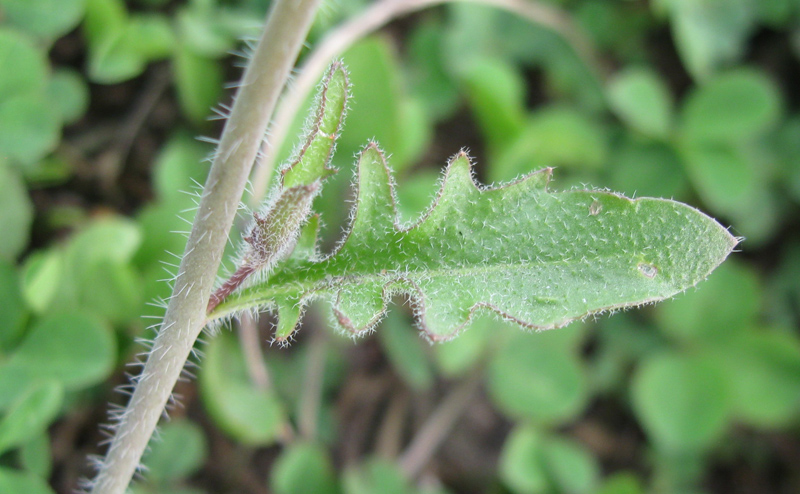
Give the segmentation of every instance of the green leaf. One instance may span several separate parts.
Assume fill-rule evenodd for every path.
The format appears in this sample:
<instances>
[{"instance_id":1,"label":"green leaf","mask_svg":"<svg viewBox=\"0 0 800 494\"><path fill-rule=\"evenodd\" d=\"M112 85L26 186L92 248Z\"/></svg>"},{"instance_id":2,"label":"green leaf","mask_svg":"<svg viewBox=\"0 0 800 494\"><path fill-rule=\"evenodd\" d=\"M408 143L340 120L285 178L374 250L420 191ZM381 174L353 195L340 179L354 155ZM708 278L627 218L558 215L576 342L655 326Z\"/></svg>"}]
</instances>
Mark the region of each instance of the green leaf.
<instances>
[{"instance_id":1,"label":"green leaf","mask_svg":"<svg viewBox=\"0 0 800 494\"><path fill-rule=\"evenodd\" d=\"M545 466L548 470L553 482L557 487L559 492L575 494L586 494L595 493L599 482L600 474L600 468L595 457L580 444L560 437L551 437L547 441L543 456Z\"/></svg>"},{"instance_id":2,"label":"green leaf","mask_svg":"<svg viewBox=\"0 0 800 494\"><path fill-rule=\"evenodd\" d=\"M142 282L138 272L129 264L116 263L104 261L92 265L81 271L78 288L81 306L112 322L122 324L137 317L142 295Z\"/></svg>"},{"instance_id":3,"label":"green leaf","mask_svg":"<svg viewBox=\"0 0 800 494\"><path fill-rule=\"evenodd\" d=\"M134 30L129 29L130 24L126 24L123 29L103 38L98 44L90 46L87 72L90 79L94 82L102 84L116 84L133 78L139 75L144 71L147 61L143 54L138 51Z\"/></svg>"},{"instance_id":4,"label":"green leaf","mask_svg":"<svg viewBox=\"0 0 800 494\"><path fill-rule=\"evenodd\" d=\"M170 203L181 203L180 209L188 208L193 204L190 192L207 175L208 169L202 162L211 149L207 146L188 135L183 133L177 133L168 140L166 144L162 147L154 166L154 185L159 201ZM144 242L151 240L145 236ZM171 229L167 228L160 231L168 231Z\"/></svg>"},{"instance_id":5,"label":"green leaf","mask_svg":"<svg viewBox=\"0 0 800 494\"><path fill-rule=\"evenodd\" d=\"M106 378L111 371L116 359L115 342L109 329L93 318L81 313L64 313L51 316L38 322L29 332L27 336L7 361L0 366L0 409L5 408L29 386L32 381L55 380L63 384L67 390L81 389L97 383Z\"/></svg>"},{"instance_id":6,"label":"green leaf","mask_svg":"<svg viewBox=\"0 0 800 494\"><path fill-rule=\"evenodd\" d=\"M762 133L775 123L780 115L782 103L781 98L774 84L763 73L750 69L739 69L719 75L693 91L685 101L681 114L681 132L688 140L734 144Z\"/></svg>"},{"instance_id":7,"label":"green leaf","mask_svg":"<svg viewBox=\"0 0 800 494\"><path fill-rule=\"evenodd\" d=\"M0 455L8 450L19 446L39 434L45 431L58 414L63 400L63 387L59 382L49 381L30 388L12 404L7 413L0 421Z\"/></svg>"},{"instance_id":8,"label":"green leaf","mask_svg":"<svg viewBox=\"0 0 800 494\"><path fill-rule=\"evenodd\" d=\"M14 470L0 467L0 492L12 494L22 493L29 494L56 494L45 481L35 474L27 472L21 472Z\"/></svg>"},{"instance_id":9,"label":"green leaf","mask_svg":"<svg viewBox=\"0 0 800 494\"><path fill-rule=\"evenodd\" d=\"M67 249L68 262L81 268L106 262L117 263L125 263L129 261L141 243L141 233L137 225L132 221L122 217L106 217L93 222L73 236Z\"/></svg>"},{"instance_id":10,"label":"green leaf","mask_svg":"<svg viewBox=\"0 0 800 494\"><path fill-rule=\"evenodd\" d=\"M9 167L0 165L0 232L0 259L12 261L28 246L31 225L33 221L34 210L24 183L17 173Z\"/></svg>"},{"instance_id":11,"label":"green leaf","mask_svg":"<svg viewBox=\"0 0 800 494\"><path fill-rule=\"evenodd\" d=\"M35 474L43 478L49 478L52 470L52 465L50 439L46 429L36 435L20 446L19 453L19 458L21 466L26 470Z\"/></svg>"},{"instance_id":12,"label":"green leaf","mask_svg":"<svg viewBox=\"0 0 800 494\"><path fill-rule=\"evenodd\" d=\"M657 320L665 331L679 338L689 341L700 341L712 345L732 337L755 324L760 310L760 299L763 292L755 273L743 265L733 262L721 266L714 276L695 291L666 302L657 309Z\"/></svg>"},{"instance_id":13,"label":"green leaf","mask_svg":"<svg viewBox=\"0 0 800 494\"><path fill-rule=\"evenodd\" d=\"M454 111L458 102L458 93L456 85L445 70L447 65L442 52L443 34L442 27L439 22L428 19L419 23L409 35L407 41L408 57L410 65L409 70L411 91L423 102L429 116L435 119L443 118Z\"/></svg>"},{"instance_id":14,"label":"green leaf","mask_svg":"<svg viewBox=\"0 0 800 494\"><path fill-rule=\"evenodd\" d=\"M793 334L765 331L752 331L720 340L719 344L711 348L728 378L731 391L734 413L741 419L757 427L772 428L786 427L796 418L800 407L800 344Z\"/></svg>"},{"instance_id":15,"label":"green leaf","mask_svg":"<svg viewBox=\"0 0 800 494\"><path fill-rule=\"evenodd\" d=\"M141 241L140 227L130 220L119 217L107 217L92 222L72 237L64 252L64 271L63 282L50 309L67 310L73 307L75 303L115 322L124 322L135 316L142 294L142 284L139 273L129 264Z\"/></svg>"},{"instance_id":16,"label":"green leaf","mask_svg":"<svg viewBox=\"0 0 800 494\"><path fill-rule=\"evenodd\" d=\"M409 153L405 143L403 101L406 96L403 90L399 63L387 39L379 37L370 37L362 40L347 51L342 58L348 69L352 89L348 112L348 124L337 146L341 156L350 156L356 153L366 140L374 139L381 143L389 153L393 154L396 168L401 171L409 164L412 157Z\"/></svg>"},{"instance_id":17,"label":"green leaf","mask_svg":"<svg viewBox=\"0 0 800 494\"><path fill-rule=\"evenodd\" d=\"M435 205L424 219L412 226L397 227L391 176L382 154L373 143L360 154L357 203L349 233L333 254L322 259L295 260L277 268L273 277L231 296L211 315L211 319L254 307L277 307L279 311L306 303L310 297L324 297L332 302L333 317L340 328L355 335L367 332L381 320L391 295L401 293L410 296L419 316L421 328L430 340L441 341L454 337L476 313L492 312L530 328L554 328L594 313L652 302L673 296L701 281L725 258L738 241L716 222L690 207L670 200L642 198L635 200L598 190L546 191L550 170L535 173L517 182L498 188L480 188L473 182L470 161L463 153L452 159Z\"/></svg>"},{"instance_id":18,"label":"green leaf","mask_svg":"<svg viewBox=\"0 0 800 494\"><path fill-rule=\"evenodd\" d=\"M0 298L3 302L3 308L0 312L0 355L12 348L17 342L23 329L23 325L26 319L26 312L20 287L20 278L14 265L4 260L0 259Z\"/></svg>"},{"instance_id":19,"label":"green leaf","mask_svg":"<svg viewBox=\"0 0 800 494\"><path fill-rule=\"evenodd\" d=\"M90 79L96 82L107 84L117 83L133 77L141 73L145 67L146 59L139 51L135 37L135 29L131 29L130 19L125 4L120 0L87 0L86 18L84 24L84 33L87 39L89 51L88 66L88 71Z\"/></svg>"},{"instance_id":20,"label":"green leaf","mask_svg":"<svg viewBox=\"0 0 800 494\"><path fill-rule=\"evenodd\" d=\"M510 63L496 58L475 58L466 67L461 68L460 79L465 88L470 107L484 136L490 151L490 155L494 156L517 137L525 123L525 84L521 76Z\"/></svg>"},{"instance_id":21,"label":"green leaf","mask_svg":"<svg viewBox=\"0 0 800 494\"><path fill-rule=\"evenodd\" d=\"M281 171L282 185L286 190L301 185L309 186L335 172L329 165L334 151L336 140L341 132L348 101L349 83L347 71L340 62L334 62L321 82L315 103L312 108L304 137L294 156Z\"/></svg>"},{"instance_id":22,"label":"green leaf","mask_svg":"<svg viewBox=\"0 0 800 494\"><path fill-rule=\"evenodd\" d=\"M651 70L643 68L633 68L624 70L615 76L608 85L608 96L612 107L617 115L631 127L646 135L661 138L667 138L671 130L672 124L672 100L669 90L656 73Z\"/></svg>"},{"instance_id":23,"label":"green leaf","mask_svg":"<svg viewBox=\"0 0 800 494\"><path fill-rule=\"evenodd\" d=\"M87 39L90 49L103 42L103 39L112 37L117 33L123 31L128 20L128 13L123 1L119 0L86 0L86 15L83 26L83 32Z\"/></svg>"},{"instance_id":24,"label":"green leaf","mask_svg":"<svg viewBox=\"0 0 800 494\"><path fill-rule=\"evenodd\" d=\"M339 492L333 467L326 451L318 445L301 443L293 445L286 449L276 461L270 476L270 485L275 494L304 494L308 493L323 494L335 494Z\"/></svg>"},{"instance_id":25,"label":"green leaf","mask_svg":"<svg viewBox=\"0 0 800 494\"><path fill-rule=\"evenodd\" d=\"M489 316L475 317L469 327L457 338L443 343L434 347L437 365L445 376L452 377L464 374L481 360L492 347L495 333L503 323Z\"/></svg>"},{"instance_id":26,"label":"green leaf","mask_svg":"<svg viewBox=\"0 0 800 494\"><path fill-rule=\"evenodd\" d=\"M188 6L179 10L176 16L177 22L177 29L182 43L194 53L207 59L218 59L235 48L236 37L225 27L217 8L209 3L191 2Z\"/></svg>"},{"instance_id":27,"label":"green leaf","mask_svg":"<svg viewBox=\"0 0 800 494\"><path fill-rule=\"evenodd\" d=\"M490 396L501 409L513 417L527 418L540 423L562 423L575 417L584 407L588 398L587 379L578 359L572 352L566 351L542 343L541 339L524 335L514 335L497 353L490 364L488 372L488 387Z\"/></svg>"},{"instance_id":28,"label":"green leaf","mask_svg":"<svg viewBox=\"0 0 800 494\"><path fill-rule=\"evenodd\" d=\"M662 143L644 142L632 139L626 139L620 145L616 146L615 152L609 160L613 165L609 171L609 178L611 187L623 193L635 196L678 197L685 193L688 186L688 179L680 157L671 146Z\"/></svg>"},{"instance_id":29,"label":"green leaf","mask_svg":"<svg viewBox=\"0 0 800 494\"><path fill-rule=\"evenodd\" d=\"M41 159L56 147L61 129L58 109L52 106L42 91L34 90L28 92L20 93L8 98L0 100L0 153L24 165L30 165Z\"/></svg>"},{"instance_id":30,"label":"green leaf","mask_svg":"<svg viewBox=\"0 0 800 494\"><path fill-rule=\"evenodd\" d=\"M508 437L502 451L499 468L501 480L516 494L542 494L554 492L577 494L587 494L595 492L599 476L599 468L594 457L579 444L557 436L547 436L531 426L517 426Z\"/></svg>"},{"instance_id":31,"label":"green leaf","mask_svg":"<svg viewBox=\"0 0 800 494\"><path fill-rule=\"evenodd\" d=\"M160 428L157 440L153 441L149 451L143 456L143 464L147 466L147 477L157 482L177 481L192 474L201 467L206 458L207 448L203 431L198 425L185 419L181 419L169 423Z\"/></svg>"},{"instance_id":32,"label":"green leaf","mask_svg":"<svg viewBox=\"0 0 800 494\"><path fill-rule=\"evenodd\" d=\"M71 123L79 119L87 110L89 99L89 90L84 80L78 72L67 69L60 69L53 74L48 83L46 90L47 96L49 100L57 109L60 116L60 120L67 123Z\"/></svg>"},{"instance_id":33,"label":"green leaf","mask_svg":"<svg viewBox=\"0 0 800 494\"><path fill-rule=\"evenodd\" d=\"M596 494L644 494L645 490L642 486L641 480L633 474L629 473L617 473L608 477Z\"/></svg>"},{"instance_id":34,"label":"green leaf","mask_svg":"<svg viewBox=\"0 0 800 494\"><path fill-rule=\"evenodd\" d=\"M0 7L6 21L36 36L49 39L55 39L67 33L77 25L84 13L86 0L0 0Z\"/></svg>"},{"instance_id":35,"label":"green leaf","mask_svg":"<svg viewBox=\"0 0 800 494\"><path fill-rule=\"evenodd\" d=\"M688 71L697 79L707 78L720 68L738 60L742 55L755 18L752 0L661 0L670 13L673 34L680 55Z\"/></svg>"},{"instance_id":36,"label":"green leaf","mask_svg":"<svg viewBox=\"0 0 800 494\"><path fill-rule=\"evenodd\" d=\"M397 192L398 204L397 204L400 223L409 223L418 220L422 214L426 211L431 202L436 195L439 185L440 172L430 169L416 172L398 183Z\"/></svg>"},{"instance_id":37,"label":"green leaf","mask_svg":"<svg viewBox=\"0 0 800 494\"><path fill-rule=\"evenodd\" d=\"M13 67L15 70L3 70L0 74L0 103L15 95L38 91L44 88L48 69L48 63L44 52L36 48L30 39L17 32L0 27L0 67Z\"/></svg>"},{"instance_id":38,"label":"green leaf","mask_svg":"<svg viewBox=\"0 0 800 494\"><path fill-rule=\"evenodd\" d=\"M422 390L429 389L433 382L434 376L429 360L422 345L423 341L400 312L391 312L383 323L379 336L382 345L390 362L397 373L415 390Z\"/></svg>"},{"instance_id":39,"label":"green leaf","mask_svg":"<svg viewBox=\"0 0 800 494\"><path fill-rule=\"evenodd\" d=\"M602 127L594 120L572 108L556 106L540 110L532 114L526 125L511 144L501 151L489 168L489 179L496 181L513 180L536 169L553 166L596 169L601 167L605 162L607 154L607 139Z\"/></svg>"},{"instance_id":40,"label":"green leaf","mask_svg":"<svg viewBox=\"0 0 800 494\"><path fill-rule=\"evenodd\" d=\"M549 481L542 460L542 452L544 440L541 433L535 428L522 426L513 430L506 440L499 462L499 475L502 480L514 493L525 494L542 494L548 491Z\"/></svg>"},{"instance_id":41,"label":"green leaf","mask_svg":"<svg viewBox=\"0 0 800 494\"><path fill-rule=\"evenodd\" d=\"M128 27L130 38L134 41L138 53L149 61L163 59L169 56L172 52L176 44L176 40L170 25L170 21L166 16L159 14L141 14L132 16Z\"/></svg>"},{"instance_id":42,"label":"green leaf","mask_svg":"<svg viewBox=\"0 0 800 494\"><path fill-rule=\"evenodd\" d=\"M406 480L396 464L380 459L374 458L357 467L347 470L344 475L342 483L344 494L372 494L376 493L387 494L410 494L411 491Z\"/></svg>"},{"instance_id":43,"label":"green leaf","mask_svg":"<svg viewBox=\"0 0 800 494\"><path fill-rule=\"evenodd\" d=\"M780 163L780 168L783 173L782 180L792 197L796 202L800 202L800 115L795 115L781 125L777 133L776 145Z\"/></svg>"},{"instance_id":44,"label":"green leaf","mask_svg":"<svg viewBox=\"0 0 800 494\"><path fill-rule=\"evenodd\" d=\"M224 334L214 338L209 344L200 374L200 385L204 403L215 424L238 441L250 445L269 445L276 441L284 426L286 417L281 403L272 391L258 389L250 382L243 356L236 340Z\"/></svg>"},{"instance_id":45,"label":"green leaf","mask_svg":"<svg viewBox=\"0 0 800 494\"><path fill-rule=\"evenodd\" d=\"M633 377L632 390L633 408L646 431L657 447L668 453L691 453L709 448L720 438L728 424L731 413L730 395L725 377L716 366L706 359L670 353L663 353L644 362Z\"/></svg>"},{"instance_id":46,"label":"green leaf","mask_svg":"<svg viewBox=\"0 0 800 494\"><path fill-rule=\"evenodd\" d=\"M709 205L719 211L730 213L739 213L753 208L763 178L753 163L749 162L743 154L733 147L716 145L691 145L684 148L681 153L690 179L696 190Z\"/></svg>"},{"instance_id":47,"label":"green leaf","mask_svg":"<svg viewBox=\"0 0 800 494\"><path fill-rule=\"evenodd\" d=\"M207 119L211 113L212 107L217 104L220 99L223 79L222 69L218 61L196 53L182 43L175 48L173 56L173 63L178 100L184 113L194 122L199 123Z\"/></svg>"}]
</instances>

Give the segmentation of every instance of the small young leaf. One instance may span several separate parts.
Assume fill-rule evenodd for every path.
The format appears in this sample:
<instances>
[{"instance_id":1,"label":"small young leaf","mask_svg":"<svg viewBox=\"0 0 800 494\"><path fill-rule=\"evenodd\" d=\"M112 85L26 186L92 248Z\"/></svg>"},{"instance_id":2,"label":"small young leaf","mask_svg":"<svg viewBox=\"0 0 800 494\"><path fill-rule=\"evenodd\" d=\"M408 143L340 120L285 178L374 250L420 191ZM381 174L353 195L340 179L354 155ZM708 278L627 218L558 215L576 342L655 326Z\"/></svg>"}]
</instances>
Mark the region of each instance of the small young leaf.
<instances>
[{"instance_id":1,"label":"small young leaf","mask_svg":"<svg viewBox=\"0 0 800 494\"><path fill-rule=\"evenodd\" d=\"M380 340L388 359L399 376L415 390L425 390L430 388L434 380L434 376L429 359L426 354L423 345L427 347L419 337L418 333L411 328L408 321L401 312L394 311L390 313L383 323L382 328L379 334Z\"/></svg>"},{"instance_id":2,"label":"small young leaf","mask_svg":"<svg viewBox=\"0 0 800 494\"><path fill-rule=\"evenodd\" d=\"M54 420L60 409L63 397L63 387L60 383L53 381L47 381L40 384L31 386L23 395L19 397L9 410L7 414L0 422L0 453L20 445L46 430L50 422Z\"/></svg>"},{"instance_id":3,"label":"small young leaf","mask_svg":"<svg viewBox=\"0 0 800 494\"><path fill-rule=\"evenodd\" d=\"M72 30L82 17L85 9L86 0L0 0L0 7L6 20L11 24L39 37L53 39L65 34Z\"/></svg>"},{"instance_id":4,"label":"small young leaf","mask_svg":"<svg viewBox=\"0 0 800 494\"><path fill-rule=\"evenodd\" d=\"M19 451L19 458L21 466L26 470L35 474L43 478L48 478L52 470L52 455L51 451L50 438L46 429L36 435L20 446Z\"/></svg>"},{"instance_id":5,"label":"small young leaf","mask_svg":"<svg viewBox=\"0 0 800 494\"><path fill-rule=\"evenodd\" d=\"M647 360L639 369L633 380L632 387L633 408L646 431L658 448L667 453L695 452L701 451L710 446L720 437L728 423L731 411L730 395L724 374L707 359L671 353L666 353Z\"/></svg>"},{"instance_id":6,"label":"small young leaf","mask_svg":"<svg viewBox=\"0 0 800 494\"><path fill-rule=\"evenodd\" d=\"M0 367L0 409L4 409L26 389L32 381L55 380L63 384L66 389L71 390L81 389L103 380L111 370L116 359L115 342L109 329L94 318L82 313L67 313L54 315L38 322L29 332L26 337L16 350Z\"/></svg>"},{"instance_id":7,"label":"small young leaf","mask_svg":"<svg viewBox=\"0 0 800 494\"><path fill-rule=\"evenodd\" d=\"M282 453L276 461L273 471L270 477L270 485L276 494L303 494L307 493L324 494L335 494L339 492L337 486L333 467L326 451L321 447L315 444L306 444L302 443L293 445Z\"/></svg>"},{"instance_id":8,"label":"small young leaf","mask_svg":"<svg viewBox=\"0 0 800 494\"><path fill-rule=\"evenodd\" d=\"M696 293L665 302L656 312L656 318L664 331L680 339L703 342L713 345L722 340L729 340L756 324L760 308L763 290L755 273L745 266L735 263L727 263Z\"/></svg>"},{"instance_id":9,"label":"small young leaf","mask_svg":"<svg viewBox=\"0 0 800 494\"><path fill-rule=\"evenodd\" d=\"M165 424L159 434L159 440L153 442L150 450L143 458L143 462L148 468L148 477L159 482L175 481L187 476L199 469L205 459L207 447L202 429L192 421L181 419Z\"/></svg>"},{"instance_id":10,"label":"small young leaf","mask_svg":"<svg viewBox=\"0 0 800 494\"><path fill-rule=\"evenodd\" d=\"M34 208L23 181L17 172L9 167L0 165L0 229L3 233L0 237L0 259L13 260L23 251L28 244L30 231L34 214Z\"/></svg>"},{"instance_id":11,"label":"small young leaf","mask_svg":"<svg viewBox=\"0 0 800 494\"><path fill-rule=\"evenodd\" d=\"M608 160L615 165L609 169L609 180L612 188L626 194L641 196L672 197L680 197L688 187L688 180L679 155L674 148L663 143L653 142L643 142L637 139L626 139L615 147L614 155Z\"/></svg>"},{"instance_id":12,"label":"small young leaf","mask_svg":"<svg viewBox=\"0 0 800 494\"><path fill-rule=\"evenodd\" d=\"M498 406L511 416L531 419L539 423L561 423L571 419L582 410L588 398L587 387L587 379L578 359L570 352L540 344L539 340L519 334L511 338L504 347L497 352L489 367L488 376L488 387L490 395Z\"/></svg>"},{"instance_id":13,"label":"small young leaf","mask_svg":"<svg viewBox=\"0 0 800 494\"><path fill-rule=\"evenodd\" d=\"M184 113L192 120L199 123L208 118L212 107L219 101L220 97L223 78L222 69L217 60L196 53L184 43L179 43L173 53L173 63L178 100Z\"/></svg>"},{"instance_id":14,"label":"small young leaf","mask_svg":"<svg viewBox=\"0 0 800 494\"><path fill-rule=\"evenodd\" d=\"M307 123L308 128L302 146L288 165L282 171L282 184L284 188L290 188L301 185L309 185L332 174L336 171L328 167L335 148L335 144L342 127L347 106L347 99L349 87L347 72L341 62L335 62L330 67L326 76L323 80L317 97L316 108L310 115L311 121Z\"/></svg>"},{"instance_id":15,"label":"small young leaf","mask_svg":"<svg viewBox=\"0 0 800 494\"><path fill-rule=\"evenodd\" d=\"M372 329L382 318L388 301L393 294L405 294L411 297L425 335L433 342L454 337L477 312L492 312L527 327L541 329L558 327L591 314L649 303L670 297L702 281L730 252L738 241L715 221L690 207L670 200L643 198L635 200L599 190L546 191L551 170L547 169L502 187L482 188L473 183L470 160L462 152L451 161L435 205L420 222L407 228L396 224L393 179L382 154L373 143L362 152L359 163L358 198L349 233L334 253L322 260L313 258L280 266L267 282L256 284L225 300L210 316L212 320L244 309L273 306L279 297L301 302L313 297L322 297L332 301L333 318L341 329L356 335Z\"/></svg>"},{"instance_id":16,"label":"small young leaf","mask_svg":"<svg viewBox=\"0 0 800 494\"><path fill-rule=\"evenodd\" d=\"M780 94L770 79L761 72L750 69L738 69L715 77L689 95L682 109L681 122L681 131L688 140L721 143L736 143L757 135L775 123L780 115L782 103Z\"/></svg>"},{"instance_id":17,"label":"small young leaf","mask_svg":"<svg viewBox=\"0 0 800 494\"><path fill-rule=\"evenodd\" d=\"M375 493L390 494L408 494L412 492L397 465L374 457L356 468L352 468L345 472L342 483L342 490L344 494L371 494Z\"/></svg>"},{"instance_id":18,"label":"small young leaf","mask_svg":"<svg viewBox=\"0 0 800 494\"><path fill-rule=\"evenodd\" d=\"M473 113L490 150L490 155L494 156L515 139L525 125L525 83L521 75L510 63L500 59L487 57L474 59L465 67L461 69L460 77L466 89L466 95Z\"/></svg>"},{"instance_id":19,"label":"small young leaf","mask_svg":"<svg viewBox=\"0 0 800 494\"><path fill-rule=\"evenodd\" d=\"M286 418L282 404L273 391L257 389L250 381L246 369L246 364L236 341L224 333L211 340L206 351L206 358L200 374L200 386L204 403L215 424L238 441L251 445L267 445L275 442L285 424Z\"/></svg>"},{"instance_id":20,"label":"small young leaf","mask_svg":"<svg viewBox=\"0 0 800 494\"><path fill-rule=\"evenodd\" d=\"M24 324L27 318L27 312L23 300L23 296L21 288L20 277L16 268L12 263L0 259L0 298L3 302L3 308L0 312L0 353L5 353L16 344L24 328Z\"/></svg>"},{"instance_id":21,"label":"small young leaf","mask_svg":"<svg viewBox=\"0 0 800 494\"><path fill-rule=\"evenodd\" d=\"M742 54L755 17L750 7L755 3L750 0L660 0L671 15L672 30L679 53L687 69L695 78L702 79L707 77L720 67L737 60Z\"/></svg>"},{"instance_id":22,"label":"small young leaf","mask_svg":"<svg viewBox=\"0 0 800 494\"><path fill-rule=\"evenodd\" d=\"M20 33L4 27L0 29L0 58L4 67L13 67L15 70L3 70L0 76L0 102L13 96L29 92L37 92L45 87L48 65L45 53L41 50L37 49L32 41Z\"/></svg>"},{"instance_id":23,"label":"small young leaf","mask_svg":"<svg viewBox=\"0 0 800 494\"><path fill-rule=\"evenodd\" d=\"M746 332L742 334L716 341L722 343L709 347L729 380L734 410L737 418L757 427L770 428L785 427L795 419L800 409L800 342L790 333L763 330Z\"/></svg>"},{"instance_id":24,"label":"small young leaf","mask_svg":"<svg viewBox=\"0 0 800 494\"><path fill-rule=\"evenodd\" d=\"M610 103L615 111L622 120L635 129L647 135L660 138L667 138L670 132L672 123L672 100L668 89L657 73L647 69L629 69L616 76L611 82L608 89Z\"/></svg>"},{"instance_id":25,"label":"small young leaf","mask_svg":"<svg viewBox=\"0 0 800 494\"><path fill-rule=\"evenodd\" d=\"M550 437L547 442L544 452L544 463L548 470L553 483L557 486L559 492L579 494L587 494L596 492L600 471L596 458L580 444L561 437Z\"/></svg>"},{"instance_id":26,"label":"small young leaf","mask_svg":"<svg viewBox=\"0 0 800 494\"><path fill-rule=\"evenodd\" d=\"M387 37L371 36L360 41L348 50L342 57L349 70L350 79L353 83L351 108L348 112L348 125L339 143L341 152L339 156L350 156L358 152L366 140L374 139L381 143L394 158L396 169L403 170L411 164L413 159L424 149L414 149L407 137L406 129L409 112L404 107L408 101L399 60L392 45ZM411 141L420 141L418 137Z\"/></svg>"},{"instance_id":27,"label":"small young leaf","mask_svg":"<svg viewBox=\"0 0 800 494\"><path fill-rule=\"evenodd\" d=\"M24 165L32 165L53 150L58 143L60 130L60 115L58 109L52 106L42 91L30 91L17 94L9 98L0 100L0 154Z\"/></svg>"},{"instance_id":28,"label":"small young leaf","mask_svg":"<svg viewBox=\"0 0 800 494\"><path fill-rule=\"evenodd\" d=\"M282 168L279 185L274 192L272 201L259 212L254 213L254 221L245 238L237 270L211 295L207 308L208 313L213 311L220 302L237 289L254 274L268 275L275 263L284 259L291 253L302 227L310 215L312 202L321 189L322 181L336 171L329 165L346 111L349 84L346 71L341 62L333 62L321 84L315 107L311 112L305 136L291 161ZM279 306L278 311L295 320L292 327L299 318L304 304L298 299L292 297ZM285 318L278 326L279 334L292 332Z\"/></svg>"},{"instance_id":29,"label":"small young leaf","mask_svg":"<svg viewBox=\"0 0 800 494\"><path fill-rule=\"evenodd\" d=\"M87 109L89 100L89 90L83 78L75 71L67 69L60 69L53 74L49 81L46 89L46 93L49 100L57 109L62 121L68 123L72 123L81 117Z\"/></svg>"},{"instance_id":30,"label":"small young leaf","mask_svg":"<svg viewBox=\"0 0 800 494\"><path fill-rule=\"evenodd\" d=\"M540 110L532 114L525 126L498 156L489 169L490 180L501 181L511 180L539 168L559 166L587 169L598 169L605 163L608 148L607 139L602 126L586 115L569 107L554 106Z\"/></svg>"},{"instance_id":31,"label":"small young leaf","mask_svg":"<svg viewBox=\"0 0 800 494\"><path fill-rule=\"evenodd\" d=\"M46 494L56 494L48 485L47 482L35 474L28 472L22 472L7 468L0 467L0 492L7 493Z\"/></svg>"}]
</instances>

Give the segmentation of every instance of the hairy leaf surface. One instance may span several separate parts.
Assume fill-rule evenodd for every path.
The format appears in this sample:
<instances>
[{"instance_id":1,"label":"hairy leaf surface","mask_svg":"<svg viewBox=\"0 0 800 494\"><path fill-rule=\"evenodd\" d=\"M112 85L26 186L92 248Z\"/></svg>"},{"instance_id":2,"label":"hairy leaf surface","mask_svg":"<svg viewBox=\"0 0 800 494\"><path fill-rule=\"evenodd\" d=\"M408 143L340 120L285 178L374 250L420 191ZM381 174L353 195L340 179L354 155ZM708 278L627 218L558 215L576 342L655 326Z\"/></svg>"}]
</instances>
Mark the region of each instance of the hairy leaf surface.
<instances>
[{"instance_id":1,"label":"hairy leaf surface","mask_svg":"<svg viewBox=\"0 0 800 494\"><path fill-rule=\"evenodd\" d=\"M306 303L314 297L329 299L335 323L343 330L357 335L374 328L384 315L392 295L408 295L416 311L422 332L432 341L449 340L465 327L476 312L489 311L527 327L538 329L555 328L591 314L653 302L673 296L703 280L732 250L738 241L712 218L686 205L671 200L644 198L633 200L611 192L595 190L548 191L551 169L544 169L514 183L492 188L481 187L473 181L470 161L463 152L454 157L447 168L438 197L426 215L416 225L398 225L392 174L376 144L369 144L360 155L357 180L358 194L348 234L331 255L320 256L307 249L278 266L270 279L232 295L210 314L211 320L255 307L276 309L279 315L278 340L290 337Z\"/></svg>"}]
</instances>

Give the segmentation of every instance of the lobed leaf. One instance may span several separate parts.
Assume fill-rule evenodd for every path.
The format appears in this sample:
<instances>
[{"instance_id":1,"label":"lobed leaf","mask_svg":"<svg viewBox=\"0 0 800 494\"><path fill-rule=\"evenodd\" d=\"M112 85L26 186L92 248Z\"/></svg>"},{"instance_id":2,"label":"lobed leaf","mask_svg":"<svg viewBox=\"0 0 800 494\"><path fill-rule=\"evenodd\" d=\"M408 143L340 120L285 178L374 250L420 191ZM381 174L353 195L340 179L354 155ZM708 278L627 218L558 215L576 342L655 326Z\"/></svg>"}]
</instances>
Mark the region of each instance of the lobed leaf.
<instances>
[{"instance_id":1,"label":"lobed leaf","mask_svg":"<svg viewBox=\"0 0 800 494\"><path fill-rule=\"evenodd\" d=\"M599 190L547 191L552 169L545 169L501 187L485 188L474 184L470 160L463 151L454 157L447 168L440 191L430 210L416 225L398 225L392 175L377 145L369 144L360 155L357 180L358 194L348 235L329 257L293 258L277 268L272 278L231 296L209 315L211 320L256 307L276 308L281 320L286 314L292 323L279 323L278 340L289 337L304 305L313 297L329 299L335 324L343 330L355 335L371 330L383 318L389 299L400 294L410 297L423 332L432 342L453 338L478 312L491 312L528 328L543 329L555 328L592 314L653 302L673 296L703 280L732 250L738 241L711 218L686 205L671 200L644 198L633 200L611 192Z\"/></svg>"}]
</instances>

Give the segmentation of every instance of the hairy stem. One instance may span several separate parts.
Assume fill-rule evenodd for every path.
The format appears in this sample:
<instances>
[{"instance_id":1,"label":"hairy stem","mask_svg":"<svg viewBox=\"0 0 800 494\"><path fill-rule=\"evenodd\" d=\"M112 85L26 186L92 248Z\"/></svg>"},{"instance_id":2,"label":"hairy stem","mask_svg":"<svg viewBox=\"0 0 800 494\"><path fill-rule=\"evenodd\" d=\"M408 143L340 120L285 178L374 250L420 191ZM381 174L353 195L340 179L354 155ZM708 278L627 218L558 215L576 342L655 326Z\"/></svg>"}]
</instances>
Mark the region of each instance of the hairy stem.
<instances>
[{"instance_id":1,"label":"hairy stem","mask_svg":"<svg viewBox=\"0 0 800 494\"><path fill-rule=\"evenodd\" d=\"M372 4L360 14L352 18L329 33L316 45L314 50L305 60L292 86L280 103L270 130L271 148L262 150L263 156L252 177L253 193L251 200L257 205L262 200L275 165L277 154L289 131L292 120L330 61L343 53L359 40L397 18L423 9L442 4L459 2L480 4L509 11L533 23L548 27L563 37L572 47L599 80L605 78L607 72L589 39L564 10L544 2L533 0L380 0Z\"/></svg>"},{"instance_id":2,"label":"hairy stem","mask_svg":"<svg viewBox=\"0 0 800 494\"><path fill-rule=\"evenodd\" d=\"M312 22L320 0L280 0L273 3L262 37L245 72L209 174L161 328L140 376L135 379L136 386L126 409L119 417L116 432L92 488L92 494L123 494L127 488L194 344L205 323L206 308L224 248L246 181L276 104Z\"/></svg>"}]
</instances>

